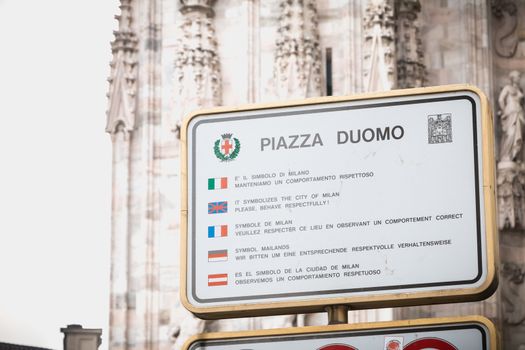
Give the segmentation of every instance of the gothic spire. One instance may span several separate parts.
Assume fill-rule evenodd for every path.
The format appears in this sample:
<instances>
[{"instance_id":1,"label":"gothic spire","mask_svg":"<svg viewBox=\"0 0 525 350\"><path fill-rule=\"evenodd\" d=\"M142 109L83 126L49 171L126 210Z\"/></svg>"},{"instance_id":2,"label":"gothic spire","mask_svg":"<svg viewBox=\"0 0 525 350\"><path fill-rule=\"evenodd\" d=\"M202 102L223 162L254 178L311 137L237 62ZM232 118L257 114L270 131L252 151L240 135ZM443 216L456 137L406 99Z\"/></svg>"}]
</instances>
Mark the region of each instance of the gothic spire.
<instances>
[{"instance_id":1,"label":"gothic spire","mask_svg":"<svg viewBox=\"0 0 525 350\"><path fill-rule=\"evenodd\" d=\"M137 70L137 54L138 40L136 35L132 28L132 0L121 0L120 10L121 14L114 17L119 21L119 29L114 32L115 39L111 44L113 58L110 64L111 70L109 81L109 107L107 113L108 118L107 121L106 132L114 134L117 130L122 129L128 132L133 130L135 122L135 109Z\"/></svg>"}]
</instances>

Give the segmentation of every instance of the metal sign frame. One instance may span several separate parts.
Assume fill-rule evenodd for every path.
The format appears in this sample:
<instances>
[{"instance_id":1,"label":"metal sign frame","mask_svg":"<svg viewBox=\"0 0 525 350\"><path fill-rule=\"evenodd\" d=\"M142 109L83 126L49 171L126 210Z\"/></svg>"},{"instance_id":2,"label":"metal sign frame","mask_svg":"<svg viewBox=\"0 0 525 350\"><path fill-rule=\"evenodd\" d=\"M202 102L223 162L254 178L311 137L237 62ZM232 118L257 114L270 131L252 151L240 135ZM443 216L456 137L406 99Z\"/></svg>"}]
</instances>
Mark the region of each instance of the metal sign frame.
<instances>
[{"instance_id":1,"label":"metal sign frame","mask_svg":"<svg viewBox=\"0 0 525 350\"><path fill-rule=\"evenodd\" d=\"M199 317L206 319L214 319L236 317L273 315L293 313L323 312L328 305L347 305L354 309L436 304L441 303L474 301L485 299L493 293L497 286L497 238L495 200L495 179L493 123L489 105L486 96L476 87L468 85L451 85L436 87L396 90L378 93L372 93L341 97L325 97L280 103L250 105L233 108L217 108L197 111L188 116L183 123L181 133L181 181L182 185L181 222L181 302L190 311ZM278 108L323 105L341 102L366 101L379 101L384 98L420 96L429 96L433 94L464 91L476 94L480 101L481 129L482 156L482 165L481 172L484 201L481 209L485 219L485 230L487 269L487 277L483 284L476 288L463 288L440 290L368 295L360 295L347 297L321 298L317 300L264 302L250 304L240 301L232 305L203 307L193 305L188 298L188 260L188 202L189 198L188 187L188 147L187 142L190 122L196 117L203 117L235 112L270 110Z\"/></svg>"},{"instance_id":2,"label":"metal sign frame","mask_svg":"<svg viewBox=\"0 0 525 350\"><path fill-rule=\"evenodd\" d=\"M479 350L498 350L498 340L496 328L490 320L481 316L465 316L461 317L435 318L395 321L368 323L331 325L329 326L315 326L274 329L250 331L232 332L203 333L193 336L182 345L182 350L192 350L194 345L200 343L204 343L207 349L214 349L210 344L229 343L233 343L236 341L249 341L253 344L259 339L267 342L269 338L274 339L280 336L298 336L296 338L311 336L326 335L330 333L336 333L348 332L366 335L366 332L385 335L407 333L412 329L417 330L424 328L431 330L433 327L448 326L458 329L463 325L478 325L488 330L485 334L488 338L485 348ZM388 333L391 329L393 333Z\"/></svg>"}]
</instances>

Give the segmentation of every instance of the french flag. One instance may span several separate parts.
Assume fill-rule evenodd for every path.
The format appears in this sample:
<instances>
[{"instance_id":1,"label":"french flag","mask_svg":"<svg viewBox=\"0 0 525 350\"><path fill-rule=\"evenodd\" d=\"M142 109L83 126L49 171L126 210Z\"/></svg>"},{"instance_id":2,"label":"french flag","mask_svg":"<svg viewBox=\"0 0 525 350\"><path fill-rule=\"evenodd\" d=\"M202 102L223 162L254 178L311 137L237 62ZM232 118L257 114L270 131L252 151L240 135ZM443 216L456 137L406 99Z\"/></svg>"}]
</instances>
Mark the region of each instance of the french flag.
<instances>
[{"instance_id":1,"label":"french flag","mask_svg":"<svg viewBox=\"0 0 525 350\"><path fill-rule=\"evenodd\" d=\"M208 238L214 238L223 237L227 237L228 235L228 225L220 225L216 226L208 226Z\"/></svg>"}]
</instances>

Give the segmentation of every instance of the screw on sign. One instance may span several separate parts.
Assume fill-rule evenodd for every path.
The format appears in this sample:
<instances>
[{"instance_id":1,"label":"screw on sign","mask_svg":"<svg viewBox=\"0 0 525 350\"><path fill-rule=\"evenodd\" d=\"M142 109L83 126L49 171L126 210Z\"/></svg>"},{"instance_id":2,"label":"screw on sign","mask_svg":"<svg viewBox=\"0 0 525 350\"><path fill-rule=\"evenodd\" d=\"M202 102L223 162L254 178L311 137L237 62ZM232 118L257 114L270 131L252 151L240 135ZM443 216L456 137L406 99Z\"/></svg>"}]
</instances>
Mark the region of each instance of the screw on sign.
<instances>
[{"instance_id":1,"label":"screw on sign","mask_svg":"<svg viewBox=\"0 0 525 350\"><path fill-rule=\"evenodd\" d=\"M404 350L459 350L455 346L444 340L436 338L421 338L423 339L416 340L408 344L404 348Z\"/></svg>"}]
</instances>

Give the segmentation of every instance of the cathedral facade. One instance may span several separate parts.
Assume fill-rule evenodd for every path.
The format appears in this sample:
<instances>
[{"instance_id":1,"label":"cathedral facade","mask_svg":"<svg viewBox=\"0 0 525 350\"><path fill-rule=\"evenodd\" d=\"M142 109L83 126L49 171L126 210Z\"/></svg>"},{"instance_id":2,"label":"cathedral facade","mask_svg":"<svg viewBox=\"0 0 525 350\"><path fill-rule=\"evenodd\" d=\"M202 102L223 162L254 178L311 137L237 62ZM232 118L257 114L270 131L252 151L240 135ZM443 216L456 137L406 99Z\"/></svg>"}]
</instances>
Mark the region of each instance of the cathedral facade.
<instances>
[{"instance_id":1,"label":"cathedral facade","mask_svg":"<svg viewBox=\"0 0 525 350\"><path fill-rule=\"evenodd\" d=\"M477 85L488 97L493 108L496 146L500 256L500 287L493 297L482 302L349 312L351 322L478 314L490 317L500 330L504 350L525 349L525 152L522 141L525 130L523 95L525 64L525 0L170 0L121 0L118 29L113 42L106 132L111 136L113 147L113 179L110 332L110 349L150 350L178 349L189 336L202 331L221 331L326 324L326 314L297 315L204 322L185 311L179 300L180 255L179 251L180 195L179 132L182 118L195 109L287 100L329 95L339 96L394 89L462 83Z\"/></svg>"}]
</instances>

